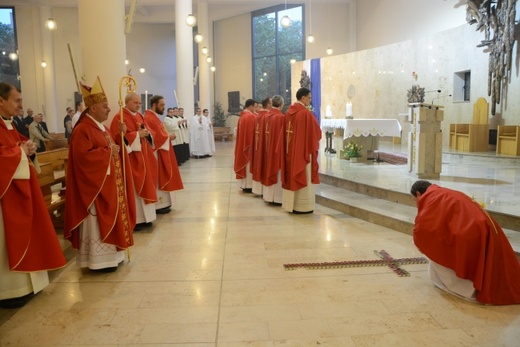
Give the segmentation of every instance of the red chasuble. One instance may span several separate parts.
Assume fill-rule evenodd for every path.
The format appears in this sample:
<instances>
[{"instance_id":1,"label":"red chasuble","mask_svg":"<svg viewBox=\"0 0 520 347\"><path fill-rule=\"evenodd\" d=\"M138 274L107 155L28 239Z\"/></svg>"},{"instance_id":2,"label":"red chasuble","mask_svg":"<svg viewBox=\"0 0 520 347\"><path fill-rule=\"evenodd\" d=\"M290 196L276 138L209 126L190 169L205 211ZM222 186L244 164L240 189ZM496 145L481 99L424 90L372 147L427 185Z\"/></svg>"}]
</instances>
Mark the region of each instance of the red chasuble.
<instances>
[{"instance_id":1,"label":"red chasuble","mask_svg":"<svg viewBox=\"0 0 520 347\"><path fill-rule=\"evenodd\" d=\"M418 200L418 214L415 220L414 236L414 242L421 252L433 261L454 271L459 278L473 281L474 287L477 292L477 300L482 303L499 305L508 304L520 304L520 265L506 236L496 221L478 204L463 193L432 184Z\"/></svg>"},{"instance_id":2,"label":"red chasuble","mask_svg":"<svg viewBox=\"0 0 520 347\"><path fill-rule=\"evenodd\" d=\"M262 182L264 176L265 166L264 168L265 156L265 148L264 150L265 135L264 128L265 118L269 111L264 109L261 109L256 116L256 120L255 127L253 144L251 154L250 172L254 181L258 182Z\"/></svg>"},{"instance_id":3,"label":"red chasuble","mask_svg":"<svg viewBox=\"0 0 520 347\"><path fill-rule=\"evenodd\" d=\"M154 155L149 141L144 137L140 139L141 147L141 151L133 151L128 154L134 183L137 192L140 198L144 200L146 204L155 203L157 200L156 183L158 178L157 173L157 161ZM139 135L138 131L144 126L144 120L141 114L132 115L129 110L123 107L123 112L124 122L127 129L125 134L125 138L128 145L131 145ZM110 128L112 135L119 146L122 147L121 140L121 136L119 131L120 117L120 112L113 119Z\"/></svg>"},{"instance_id":4,"label":"red chasuble","mask_svg":"<svg viewBox=\"0 0 520 347\"><path fill-rule=\"evenodd\" d=\"M282 180L282 187L287 190L296 191L307 186L306 167L311 162L311 181L314 185L319 183L318 166L318 158L319 142L321 138L321 130L317 121L312 112L307 109L302 103L295 102L287 111L284 121L284 141L283 145L284 157L281 176Z\"/></svg>"},{"instance_id":5,"label":"red chasuble","mask_svg":"<svg viewBox=\"0 0 520 347\"><path fill-rule=\"evenodd\" d=\"M18 133L16 129L8 130L4 121L0 120L0 161L2 165L0 172L0 197L3 216L3 220L9 265L10 271L25 272L52 270L65 266L66 262L47 209L38 181L36 172L33 165L29 165L30 173L30 179L13 179L14 174L22 158L21 149L18 144L27 139Z\"/></svg>"},{"instance_id":6,"label":"red chasuble","mask_svg":"<svg viewBox=\"0 0 520 347\"><path fill-rule=\"evenodd\" d=\"M147 110L144 117L144 121L147 128L150 132L154 141L155 146L154 150L157 154L158 168L159 189L165 191L174 191L183 189L183 185L182 180L173 148L170 143L169 136L164 127L159 117L152 110ZM159 149L168 141L168 151Z\"/></svg>"},{"instance_id":7,"label":"red chasuble","mask_svg":"<svg viewBox=\"0 0 520 347\"><path fill-rule=\"evenodd\" d=\"M265 118L264 132L265 136L264 150L266 155L264 164L265 168L264 177L262 184L266 186L270 186L278 182L278 173L281 169L283 158L283 154L281 146L278 145L281 140L283 142L284 115L280 109L272 108Z\"/></svg>"},{"instance_id":8,"label":"red chasuble","mask_svg":"<svg viewBox=\"0 0 520 347\"><path fill-rule=\"evenodd\" d=\"M242 179L246 177L246 167L251 159L251 153L254 142L256 119L256 115L248 110L245 110L241 112L237 125L237 136L235 146L234 171L236 175L236 179Z\"/></svg>"},{"instance_id":9,"label":"red chasuble","mask_svg":"<svg viewBox=\"0 0 520 347\"><path fill-rule=\"evenodd\" d=\"M72 132L68 157L65 220L64 237L70 241L75 249L80 249L79 226L91 212L89 208L93 204L96 209L96 215L100 230L101 240L105 243L114 245L120 249L125 249L133 245L133 231L136 222L135 201L132 175L126 150L122 146L118 156L111 155L110 145L115 143L107 127L103 132L91 118L83 114ZM123 175L122 158L123 154L125 158L125 175ZM123 181L126 177L126 185Z\"/></svg>"}]
</instances>

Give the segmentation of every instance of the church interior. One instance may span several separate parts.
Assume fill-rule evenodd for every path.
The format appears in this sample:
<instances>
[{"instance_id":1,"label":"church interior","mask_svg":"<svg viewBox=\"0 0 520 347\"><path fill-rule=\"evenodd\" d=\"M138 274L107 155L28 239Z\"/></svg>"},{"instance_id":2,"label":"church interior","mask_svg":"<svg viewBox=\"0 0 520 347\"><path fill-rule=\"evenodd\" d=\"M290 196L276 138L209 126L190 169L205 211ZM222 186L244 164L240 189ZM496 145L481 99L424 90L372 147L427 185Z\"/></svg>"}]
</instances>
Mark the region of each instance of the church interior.
<instances>
[{"instance_id":1,"label":"church interior","mask_svg":"<svg viewBox=\"0 0 520 347\"><path fill-rule=\"evenodd\" d=\"M124 1L86 0L71 1L0 0L0 6L15 7L24 108L31 107L44 113L51 132L62 133L64 109L74 103L75 82L71 59L80 77L90 81L100 74L114 115L118 109L118 79L131 71L142 94L164 94L167 106L176 106L181 99L187 115L194 113L195 103L205 109L219 101L227 109L229 91L240 91L241 102L252 95L251 12L270 6L304 5L306 25L318 39L305 45L305 59L291 65L291 92L298 90L302 69L311 73L311 60L321 62L320 110L321 121L372 120L397 120L401 132L396 136L372 136L366 157L356 163L344 158L345 128L331 127L333 152L326 152L325 132L320 143L320 184L316 186L316 209L309 215L293 215L239 189L232 169L234 142L229 137L216 142L215 156L204 160L189 160L180 167L184 189L176 192L172 213L159 216L151 228L134 234L135 244L127 253L127 259L114 273L102 274L80 269L74 262L74 251L56 228L68 263L65 268L50 272L51 284L20 309L0 309L0 346L292 346L516 346L520 337L520 305L490 306L466 301L436 288L430 280L426 263L403 261L398 270L372 264L385 252L395 259L423 257L411 240L417 208L409 192L415 180L425 178L441 186L462 191L480 203L500 223L520 260L520 92L518 42L512 47L511 67L503 81L499 103L489 95L490 49L479 46L486 34L467 22L468 0L303 0L299 1L151 0ZM422 149L421 158L436 160L432 167L413 166L416 127L409 92L415 84L423 88L423 108L442 110L436 142ZM191 49L193 30L181 22L192 11L196 16L213 58L211 65L204 62L206 55ZM198 91L193 93L193 69L181 68L193 63L195 56L201 63L197 69ZM359 261L356 266L284 266ZM51 16L58 24L58 31L38 29ZM124 28L133 6L137 5L130 34ZM517 40L520 5L510 0L517 12L514 21ZM228 116L226 126L234 129L238 116ZM482 97L486 103L484 113L477 112ZM334 54L328 55L324 50L334 46Z\"/></svg>"}]
</instances>

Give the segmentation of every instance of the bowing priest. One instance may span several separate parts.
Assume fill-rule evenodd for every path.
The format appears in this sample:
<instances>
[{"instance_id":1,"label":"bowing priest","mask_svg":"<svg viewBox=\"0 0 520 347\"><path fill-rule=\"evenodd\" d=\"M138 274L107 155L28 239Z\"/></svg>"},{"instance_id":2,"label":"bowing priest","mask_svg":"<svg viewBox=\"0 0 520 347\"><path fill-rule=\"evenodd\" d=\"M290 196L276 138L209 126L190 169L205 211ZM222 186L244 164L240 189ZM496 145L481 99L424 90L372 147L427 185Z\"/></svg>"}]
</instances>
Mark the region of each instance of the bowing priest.
<instances>
[{"instance_id":1,"label":"bowing priest","mask_svg":"<svg viewBox=\"0 0 520 347\"><path fill-rule=\"evenodd\" d=\"M102 272L115 272L119 264L125 260L125 250L134 244L133 231L136 221L134 186L128 158L125 148L117 145L108 128L102 124L108 117L110 110L106 96L98 76L92 87L81 84L81 90L86 108L82 113L71 135L68 159L64 237L69 240L77 251L76 262L79 267ZM126 133L126 125L119 124L119 131Z\"/></svg>"},{"instance_id":2,"label":"bowing priest","mask_svg":"<svg viewBox=\"0 0 520 347\"><path fill-rule=\"evenodd\" d=\"M157 161L153 153L152 140L149 132L144 124L144 118L139 112L142 103L141 98L136 92L125 95L125 107L122 108L123 112L123 123L126 129L124 136L124 143L121 143L121 131L120 133L121 116L119 111L113 119L110 128L112 135L119 146L125 146L128 153L130 167L134 184L134 192L136 207L136 225L133 231L139 231L152 226L152 222L156 219L155 204L157 200L156 186L157 180Z\"/></svg>"},{"instance_id":3,"label":"bowing priest","mask_svg":"<svg viewBox=\"0 0 520 347\"><path fill-rule=\"evenodd\" d=\"M174 202L174 191L183 189L183 185L176 158L170 141L175 138L174 134L171 135L167 133L159 115L163 115L165 108L165 102L163 97L159 95L155 95L149 100L150 107L146 112L144 118L145 125L150 132L154 141L154 152L157 158L158 170L158 180L157 193L158 201L156 204L156 213L163 214L169 213Z\"/></svg>"},{"instance_id":4,"label":"bowing priest","mask_svg":"<svg viewBox=\"0 0 520 347\"><path fill-rule=\"evenodd\" d=\"M0 150L0 159L2 166L0 173L0 308L14 308L23 306L33 293L37 293L47 286L49 282L47 271L57 269L66 265L65 259L49 215L37 178L37 174L30 158L36 153L36 147L34 143L19 133L12 124L12 119L22 112L22 98L20 90L16 87L7 83L0 83Z\"/></svg>"},{"instance_id":5,"label":"bowing priest","mask_svg":"<svg viewBox=\"0 0 520 347\"><path fill-rule=\"evenodd\" d=\"M256 101L252 99L248 99L245 103L243 112L241 111L237 126L237 131L234 155L234 171L240 187L245 193L251 193L253 184L252 175L250 171L250 163L254 141L256 120L256 116L253 112L255 108Z\"/></svg>"},{"instance_id":6,"label":"bowing priest","mask_svg":"<svg viewBox=\"0 0 520 347\"><path fill-rule=\"evenodd\" d=\"M279 95L275 95L272 99L272 106L265 117L264 124L264 153L265 155L263 164L264 168L264 172L262 181L263 189L263 199L268 203L281 205L282 201L283 191L281 184L281 166L283 158L283 154L281 146L279 146L280 140L283 144L283 137L284 115L282 111L284 105L284 101L283 97Z\"/></svg>"},{"instance_id":7,"label":"bowing priest","mask_svg":"<svg viewBox=\"0 0 520 347\"><path fill-rule=\"evenodd\" d=\"M314 185L319 183L318 168L319 170L318 159L319 142L321 138L321 129L314 115L308 108L311 103L311 93L309 89L305 88L300 88L296 94L297 101L288 108L284 121L284 141L283 148L284 158L281 170L283 193L283 198L282 207L289 212L297 213L312 213L315 205L315 192Z\"/></svg>"},{"instance_id":8,"label":"bowing priest","mask_svg":"<svg viewBox=\"0 0 520 347\"><path fill-rule=\"evenodd\" d=\"M429 273L433 283L440 289L465 299L482 303L498 305L520 304L520 264L504 232L495 220L483 209L481 205L462 192L440 187L427 181L415 181L411 188L411 193L416 201L418 209L413 235L414 244L429 258Z\"/></svg>"}]
</instances>

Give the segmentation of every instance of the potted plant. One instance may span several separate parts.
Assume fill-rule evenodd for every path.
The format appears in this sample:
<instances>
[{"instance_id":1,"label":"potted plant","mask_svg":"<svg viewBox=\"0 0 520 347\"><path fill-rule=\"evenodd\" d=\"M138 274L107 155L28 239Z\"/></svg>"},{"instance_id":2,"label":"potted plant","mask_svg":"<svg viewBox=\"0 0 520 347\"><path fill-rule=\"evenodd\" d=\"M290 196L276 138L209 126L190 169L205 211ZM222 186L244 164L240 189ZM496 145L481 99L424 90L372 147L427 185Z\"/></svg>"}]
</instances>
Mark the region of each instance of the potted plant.
<instances>
[{"instance_id":1,"label":"potted plant","mask_svg":"<svg viewBox=\"0 0 520 347\"><path fill-rule=\"evenodd\" d=\"M363 147L353 141L348 141L350 142L346 144L344 149L344 153L345 159L348 159L352 161L350 162L357 162L357 158L361 157L361 151Z\"/></svg>"},{"instance_id":2,"label":"potted plant","mask_svg":"<svg viewBox=\"0 0 520 347\"><path fill-rule=\"evenodd\" d=\"M225 114L223 110L222 104L219 102L215 102L214 107L213 122L214 127L225 127L226 125L226 120L227 116Z\"/></svg>"}]
</instances>

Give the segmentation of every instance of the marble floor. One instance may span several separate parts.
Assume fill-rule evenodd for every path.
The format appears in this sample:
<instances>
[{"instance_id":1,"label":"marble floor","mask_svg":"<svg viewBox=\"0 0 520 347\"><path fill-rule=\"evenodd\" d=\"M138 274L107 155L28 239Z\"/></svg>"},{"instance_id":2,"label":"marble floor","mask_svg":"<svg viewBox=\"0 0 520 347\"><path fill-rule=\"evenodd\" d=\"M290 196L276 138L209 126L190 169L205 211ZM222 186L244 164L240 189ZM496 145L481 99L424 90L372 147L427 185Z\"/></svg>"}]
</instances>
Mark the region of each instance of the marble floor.
<instances>
[{"instance_id":1,"label":"marble floor","mask_svg":"<svg viewBox=\"0 0 520 347\"><path fill-rule=\"evenodd\" d=\"M52 283L20 310L0 310L0 346L187 346L191 347L288 346L517 346L520 339L520 306L485 306L468 302L446 294L431 285L424 264L403 266L411 273L411 277L399 277L386 267L366 267L313 270L284 270L283 264L294 263L377 259L373 250L385 250L396 258L421 256L409 236L318 206L312 215L291 215L276 207L265 204L262 199L239 191L232 173L233 142L217 143L217 155L207 159L193 159L181 166L185 189L178 193L174 210L156 221L152 230L135 234L135 244L130 253L130 259L113 274L98 274L80 270L72 260L63 270L52 273ZM406 187L410 178L394 167L382 164L372 166L372 172L382 168L381 173L368 177L382 184ZM520 172L518 168L506 168L516 173L502 174L498 168L482 167L486 181L508 181ZM449 172L442 183L471 185L464 175L473 176L473 170L461 168L459 172ZM333 159L322 157L322 171L334 170ZM346 170L340 162L336 170Z\"/></svg>"}]
</instances>

